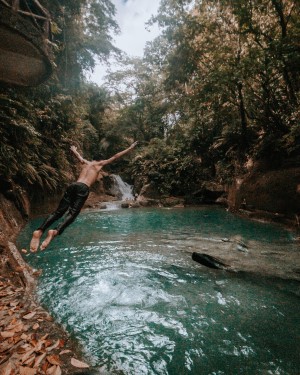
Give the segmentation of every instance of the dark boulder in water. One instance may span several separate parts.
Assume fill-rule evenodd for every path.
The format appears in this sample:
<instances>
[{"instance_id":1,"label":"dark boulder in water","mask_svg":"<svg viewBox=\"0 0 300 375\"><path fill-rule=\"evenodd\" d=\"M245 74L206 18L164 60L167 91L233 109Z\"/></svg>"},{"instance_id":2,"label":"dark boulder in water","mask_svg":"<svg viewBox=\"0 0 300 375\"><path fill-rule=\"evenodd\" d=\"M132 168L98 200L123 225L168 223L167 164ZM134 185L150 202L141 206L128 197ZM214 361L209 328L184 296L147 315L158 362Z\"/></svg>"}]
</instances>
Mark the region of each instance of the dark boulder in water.
<instances>
[{"instance_id":1,"label":"dark boulder in water","mask_svg":"<svg viewBox=\"0 0 300 375\"><path fill-rule=\"evenodd\" d=\"M215 269L226 269L228 266L218 259L214 257L207 254L195 252L193 252L192 255L192 259L197 262L207 267Z\"/></svg>"}]
</instances>

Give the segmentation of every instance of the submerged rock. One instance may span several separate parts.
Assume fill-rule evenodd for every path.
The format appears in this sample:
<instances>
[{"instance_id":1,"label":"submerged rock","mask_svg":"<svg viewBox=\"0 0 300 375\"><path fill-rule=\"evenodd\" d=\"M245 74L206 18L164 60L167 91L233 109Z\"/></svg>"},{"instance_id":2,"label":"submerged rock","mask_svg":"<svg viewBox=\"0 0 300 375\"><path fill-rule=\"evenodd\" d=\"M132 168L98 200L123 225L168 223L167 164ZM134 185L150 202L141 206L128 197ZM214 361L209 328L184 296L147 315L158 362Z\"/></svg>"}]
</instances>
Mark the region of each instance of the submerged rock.
<instances>
[{"instance_id":1,"label":"submerged rock","mask_svg":"<svg viewBox=\"0 0 300 375\"><path fill-rule=\"evenodd\" d=\"M192 259L197 262L207 267L215 269L226 269L228 266L218 259L214 257L207 254L195 252L193 252L192 255Z\"/></svg>"}]
</instances>

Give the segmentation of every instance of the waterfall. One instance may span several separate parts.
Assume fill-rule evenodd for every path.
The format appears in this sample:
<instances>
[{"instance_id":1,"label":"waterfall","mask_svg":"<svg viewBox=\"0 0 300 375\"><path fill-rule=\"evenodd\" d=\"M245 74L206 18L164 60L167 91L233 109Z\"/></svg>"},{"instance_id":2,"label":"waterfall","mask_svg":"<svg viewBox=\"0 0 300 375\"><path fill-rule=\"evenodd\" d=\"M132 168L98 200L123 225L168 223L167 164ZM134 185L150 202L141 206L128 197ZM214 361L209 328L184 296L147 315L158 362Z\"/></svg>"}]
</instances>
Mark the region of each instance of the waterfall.
<instances>
[{"instance_id":1,"label":"waterfall","mask_svg":"<svg viewBox=\"0 0 300 375\"><path fill-rule=\"evenodd\" d=\"M122 180L122 178L118 175L112 174L111 177L113 178L114 184L112 188L111 187L111 192L117 196L117 198L123 201L126 200L134 200L134 197L132 192L133 188L132 186Z\"/></svg>"}]
</instances>

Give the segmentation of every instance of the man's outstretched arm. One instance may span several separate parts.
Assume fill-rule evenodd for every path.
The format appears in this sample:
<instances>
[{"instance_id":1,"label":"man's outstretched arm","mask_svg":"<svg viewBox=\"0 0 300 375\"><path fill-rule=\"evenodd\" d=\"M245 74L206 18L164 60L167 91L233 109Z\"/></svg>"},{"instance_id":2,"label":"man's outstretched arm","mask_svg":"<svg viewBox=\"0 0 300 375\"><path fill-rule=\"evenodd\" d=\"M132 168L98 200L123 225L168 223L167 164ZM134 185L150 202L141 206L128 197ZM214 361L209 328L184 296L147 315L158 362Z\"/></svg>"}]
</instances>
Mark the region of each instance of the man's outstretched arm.
<instances>
[{"instance_id":1,"label":"man's outstretched arm","mask_svg":"<svg viewBox=\"0 0 300 375\"><path fill-rule=\"evenodd\" d=\"M88 161L83 158L79 153L77 150L77 147L72 145L70 148L71 150L77 158L82 164L88 164Z\"/></svg>"},{"instance_id":2,"label":"man's outstretched arm","mask_svg":"<svg viewBox=\"0 0 300 375\"><path fill-rule=\"evenodd\" d=\"M103 160L100 162L102 166L110 163L121 157L129 152L136 146L138 142L134 142L131 146L124 150L120 152L119 152L110 158L105 160Z\"/></svg>"}]
</instances>

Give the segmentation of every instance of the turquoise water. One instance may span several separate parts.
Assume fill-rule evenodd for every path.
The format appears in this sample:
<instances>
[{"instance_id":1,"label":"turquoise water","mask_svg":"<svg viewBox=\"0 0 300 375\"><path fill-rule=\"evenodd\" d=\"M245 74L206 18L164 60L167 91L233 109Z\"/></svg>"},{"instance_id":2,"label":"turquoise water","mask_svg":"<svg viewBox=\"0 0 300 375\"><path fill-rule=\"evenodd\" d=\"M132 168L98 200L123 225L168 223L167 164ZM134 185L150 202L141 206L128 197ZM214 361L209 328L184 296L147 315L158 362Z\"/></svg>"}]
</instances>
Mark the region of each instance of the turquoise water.
<instances>
[{"instance_id":1,"label":"turquoise water","mask_svg":"<svg viewBox=\"0 0 300 375\"><path fill-rule=\"evenodd\" d=\"M221 209L202 208L198 209L135 209L93 212L82 212L75 222L61 236L55 239L46 251L24 256L33 267L44 269L39 281L38 294L41 302L61 324L83 344L87 357L93 365L96 373L139 375L161 374L166 375L215 375L300 374L300 317L299 282L250 276L246 273L234 273L206 268L191 260L191 253L205 240L213 246L218 240L237 238L267 252L279 247L284 251L295 253L299 251L291 233L270 224L257 223L238 218ZM32 232L42 219L36 219L28 224L19 237L18 242L19 247L28 247Z\"/></svg>"}]
</instances>

